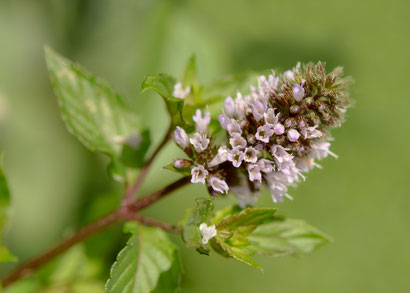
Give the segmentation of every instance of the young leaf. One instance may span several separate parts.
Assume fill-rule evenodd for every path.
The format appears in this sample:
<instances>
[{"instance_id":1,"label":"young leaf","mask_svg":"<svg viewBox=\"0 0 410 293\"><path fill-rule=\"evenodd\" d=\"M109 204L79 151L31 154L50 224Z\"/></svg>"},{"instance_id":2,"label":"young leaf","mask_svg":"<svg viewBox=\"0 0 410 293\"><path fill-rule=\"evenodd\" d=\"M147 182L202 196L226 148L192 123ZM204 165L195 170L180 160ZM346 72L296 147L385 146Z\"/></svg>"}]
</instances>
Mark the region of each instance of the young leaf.
<instances>
[{"instance_id":1,"label":"young leaf","mask_svg":"<svg viewBox=\"0 0 410 293\"><path fill-rule=\"evenodd\" d=\"M271 208L247 208L238 213L233 215L223 220L217 225L217 229L220 230L227 229L233 231L240 229L244 232L246 231L247 235L249 234L248 229L251 228L256 228L257 226L273 220L273 216L277 209Z\"/></svg>"},{"instance_id":2,"label":"young leaf","mask_svg":"<svg viewBox=\"0 0 410 293\"><path fill-rule=\"evenodd\" d=\"M119 175L123 175L125 166L140 167L142 163L149 144L149 134L144 130L138 117L127 109L125 102L108 83L89 73L84 69L59 55L50 48L46 48L46 56L48 68L54 90L59 102L62 117L70 133L74 135L90 150L104 153L112 159L114 166L109 167ZM132 156L128 155L131 150Z\"/></svg>"},{"instance_id":3,"label":"young leaf","mask_svg":"<svg viewBox=\"0 0 410 293\"><path fill-rule=\"evenodd\" d=\"M7 182L5 175L3 171L2 162L2 156L0 153L0 263L8 262L12 261L16 261L16 257L10 253L7 247L2 244L2 236L4 228L5 227L8 215L8 210L10 203L10 194Z\"/></svg>"},{"instance_id":4,"label":"young leaf","mask_svg":"<svg viewBox=\"0 0 410 293\"><path fill-rule=\"evenodd\" d=\"M136 223L127 223L126 230L132 234L126 246L118 255L117 260L113 265L111 269L111 275L106 285L106 292L111 293L126 293L175 292L180 285L181 265L180 258L178 249L173 243L169 241L165 233L158 228L153 228L145 227Z\"/></svg>"},{"instance_id":5,"label":"young leaf","mask_svg":"<svg viewBox=\"0 0 410 293\"><path fill-rule=\"evenodd\" d=\"M250 253L254 253L266 255L274 257L285 255L295 255L297 256L307 254L312 252L321 246L331 241L330 237L325 234L314 227L309 225L304 220L277 218L275 221L259 226L247 237L252 244L246 248Z\"/></svg>"},{"instance_id":6,"label":"young leaf","mask_svg":"<svg viewBox=\"0 0 410 293\"><path fill-rule=\"evenodd\" d=\"M176 83L176 79L170 75L163 73L158 74L146 76L142 84L141 94L147 90L150 89L154 91L162 97L167 106L168 111L171 117L171 122L173 127L177 126L186 127L186 123L184 121L183 114L184 100L182 99L173 97L173 93L174 87Z\"/></svg>"},{"instance_id":7,"label":"young leaf","mask_svg":"<svg viewBox=\"0 0 410 293\"><path fill-rule=\"evenodd\" d=\"M185 100L185 104L188 105L197 104L200 99L201 89L198 76L197 74L196 61L195 57L194 55L190 57L183 73L181 81L184 88L189 87L190 87L190 94Z\"/></svg>"},{"instance_id":8,"label":"young leaf","mask_svg":"<svg viewBox=\"0 0 410 293\"><path fill-rule=\"evenodd\" d=\"M240 213L243 209L241 208L237 205L231 205L216 211L211 220L211 223L216 225L226 218L227 218L235 214Z\"/></svg>"},{"instance_id":9,"label":"young leaf","mask_svg":"<svg viewBox=\"0 0 410 293\"><path fill-rule=\"evenodd\" d=\"M209 249L202 244L202 237L200 232L199 227L201 223L206 223L211 214L213 210L213 199L200 198L196 200L196 207L187 210L184 219L181 223L182 231L182 240L186 243L187 247L193 247L197 249L201 254L209 254Z\"/></svg>"},{"instance_id":10,"label":"young leaf","mask_svg":"<svg viewBox=\"0 0 410 293\"><path fill-rule=\"evenodd\" d=\"M211 222L216 223L220 221L217 225L217 235L211 244L215 251L225 256L229 256L235 259L259 269L262 269L260 265L254 260L250 256L247 250L248 246L252 244L247 237L251 233L260 225L269 222L273 220L276 209L266 208L247 208L238 213L236 207L228 207L217 213Z\"/></svg>"},{"instance_id":11,"label":"young leaf","mask_svg":"<svg viewBox=\"0 0 410 293\"><path fill-rule=\"evenodd\" d=\"M249 255L244 248L240 247L232 246L222 243L221 245L224 250L229 254L229 256L239 261L256 268L263 270L263 268L252 258Z\"/></svg>"},{"instance_id":12,"label":"young leaf","mask_svg":"<svg viewBox=\"0 0 410 293\"><path fill-rule=\"evenodd\" d=\"M192 55L189 59L184 71L182 75L181 82L183 87L185 88L189 87L191 90L190 89L190 93L185 99L185 106L191 107L189 106L197 105L201 103L201 94L202 88L200 85L197 71L196 66L196 60L194 55Z\"/></svg>"}]
</instances>

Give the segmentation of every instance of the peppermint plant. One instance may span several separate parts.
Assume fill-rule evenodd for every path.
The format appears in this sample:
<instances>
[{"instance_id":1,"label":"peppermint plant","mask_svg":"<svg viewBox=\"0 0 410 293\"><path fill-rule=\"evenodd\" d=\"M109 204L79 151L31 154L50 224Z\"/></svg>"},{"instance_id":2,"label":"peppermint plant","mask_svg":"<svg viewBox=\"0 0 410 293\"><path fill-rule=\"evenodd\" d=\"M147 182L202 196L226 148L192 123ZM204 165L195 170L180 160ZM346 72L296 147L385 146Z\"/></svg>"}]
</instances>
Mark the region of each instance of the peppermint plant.
<instances>
[{"instance_id":1,"label":"peppermint plant","mask_svg":"<svg viewBox=\"0 0 410 293\"><path fill-rule=\"evenodd\" d=\"M2 280L2 286L12 288L24 283L33 292L55 292L56 288L68 288L66 292L175 292L179 290L183 267L178 245L172 242L166 233L177 233L188 249L196 249L199 262L202 257L224 257L262 270L255 256L273 257L308 254L330 241L330 237L302 220L289 218L279 212L281 202L292 199L289 189L306 180L306 173L316 167L321 168L318 162L328 156L338 157L330 150L331 130L344 122L346 110L351 104L348 91L350 79L344 77L340 67L327 73L324 63L299 63L292 69L226 77L210 85L201 85L196 72L195 58L190 59L180 79L163 73L144 77L141 92L154 91L163 99L169 115L169 128L159 144L151 148L150 130L120 95L106 82L91 74L79 66L46 47L46 58L51 81L60 106L61 114L69 132L91 151L101 153L109 157L108 171L113 180L119 181L124 187L122 198L116 209L82 228L40 255L19 266ZM104 282L83 249L83 242L115 225L121 225L128 241L118 254ZM141 215L140 211L189 184L205 185L204 193L190 197L193 207L182 213L178 224L165 223ZM176 143L181 150L178 158L170 158L163 172L176 172L181 178L149 194L141 195L141 188L153 162L167 143ZM0 226L5 226L10 198L4 173L0 168ZM213 203L224 197L235 197L237 204L217 210ZM0 262L16 261L14 257L5 246L0 245ZM271 195L272 203L264 207L258 205L258 198ZM109 243L116 240L106 236L102 241Z\"/></svg>"}]
</instances>

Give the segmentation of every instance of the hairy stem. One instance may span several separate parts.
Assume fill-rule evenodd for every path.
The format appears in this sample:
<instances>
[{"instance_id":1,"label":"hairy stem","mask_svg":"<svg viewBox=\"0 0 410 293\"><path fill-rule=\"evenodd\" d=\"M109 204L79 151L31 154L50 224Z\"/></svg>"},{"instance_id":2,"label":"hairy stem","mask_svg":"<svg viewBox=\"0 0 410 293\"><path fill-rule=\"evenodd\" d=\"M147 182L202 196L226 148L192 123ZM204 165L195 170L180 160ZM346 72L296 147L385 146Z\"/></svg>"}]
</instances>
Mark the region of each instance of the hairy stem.
<instances>
[{"instance_id":1,"label":"hairy stem","mask_svg":"<svg viewBox=\"0 0 410 293\"><path fill-rule=\"evenodd\" d=\"M145 218L135 214L136 212L148 207L177 189L186 185L189 181L189 177L184 177L156 191L132 203L126 208L122 207L115 211L99 219L84 227L71 236L67 238L58 244L32 260L23 264L3 279L2 283L3 287L6 287L20 279L31 274L36 269L52 260L56 257L63 253L74 245L104 230L110 226L125 220L136 220L148 225L161 227L165 230L176 233L178 228L150 219Z\"/></svg>"}]
</instances>

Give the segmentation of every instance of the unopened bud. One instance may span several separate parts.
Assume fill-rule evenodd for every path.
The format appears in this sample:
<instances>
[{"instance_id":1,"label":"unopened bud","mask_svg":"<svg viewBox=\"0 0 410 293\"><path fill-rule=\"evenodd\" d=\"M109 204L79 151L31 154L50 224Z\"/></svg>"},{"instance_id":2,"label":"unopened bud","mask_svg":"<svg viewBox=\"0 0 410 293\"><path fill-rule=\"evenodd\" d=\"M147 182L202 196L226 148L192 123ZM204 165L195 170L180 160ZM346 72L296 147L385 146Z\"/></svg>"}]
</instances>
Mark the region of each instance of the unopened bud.
<instances>
[{"instance_id":1,"label":"unopened bud","mask_svg":"<svg viewBox=\"0 0 410 293\"><path fill-rule=\"evenodd\" d=\"M175 160L173 164L175 168L179 169L183 169L188 168L192 166L192 162L188 160L184 159L178 159L176 160Z\"/></svg>"},{"instance_id":2,"label":"unopened bud","mask_svg":"<svg viewBox=\"0 0 410 293\"><path fill-rule=\"evenodd\" d=\"M296 122L294 118L289 118L285 120L285 127L288 128L296 127Z\"/></svg>"},{"instance_id":3,"label":"unopened bud","mask_svg":"<svg viewBox=\"0 0 410 293\"><path fill-rule=\"evenodd\" d=\"M188 147L189 143L188 137L184 129L177 127L174 133L174 137L175 141L182 149L186 149Z\"/></svg>"},{"instance_id":4,"label":"unopened bud","mask_svg":"<svg viewBox=\"0 0 410 293\"><path fill-rule=\"evenodd\" d=\"M290 112L293 114L298 114L300 111L300 106L296 105L292 105L290 108Z\"/></svg>"}]
</instances>

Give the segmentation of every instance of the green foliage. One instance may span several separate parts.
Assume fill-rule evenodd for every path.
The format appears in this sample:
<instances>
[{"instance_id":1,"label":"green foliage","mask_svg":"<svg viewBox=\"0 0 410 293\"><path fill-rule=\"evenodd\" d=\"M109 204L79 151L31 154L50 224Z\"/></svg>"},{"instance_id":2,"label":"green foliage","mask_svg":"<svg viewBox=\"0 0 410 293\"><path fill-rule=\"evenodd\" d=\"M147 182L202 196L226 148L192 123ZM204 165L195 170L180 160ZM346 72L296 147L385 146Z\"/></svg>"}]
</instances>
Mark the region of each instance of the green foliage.
<instances>
[{"instance_id":1,"label":"green foliage","mask_svg":"<svg viewBox=\"0 0 410 293\"><path fill-rule=\"evenodd\" d=\"M286 255L293 255L297 256L311 253L321 246L330 242L331 238L316 228L307 224L306 222L302 220L276 217L274 221L257 227L247 238L252 243L247 248L250 253L256 253L274 257Z\"/></svg>"},{"instance_id":2,"label":"green foliage","mask_svg":"<svg viewBox=\"0 0 410 293\"><path fill-rule=\"evenodd\" d=\"M126 293L146 293L151 292L160 293L174 292L178 289L180 282L180 277L182 268L178 248L171 242L170 242L164 232L158 228L149 228L132 222L126 225L126 231L132 234L126 246L118 255L117 260L113 265L111 271L111 276L106 285L106 292L113 293L117 292Z\"/></svg>"},{"instance_id":3,"label":"green foliage","mask_svg":"<svg viewBox=\"0 0 410 293\"><path fill-rule=\"evenodd\" d=\"M181 81L182 84L184 88L189 87L191 88L190 94L186 97L185 101L185 105L188 106L197 104L197 106L200 102L201 96L202 86L200 86L199 78L197 72L196 59L194 55L193 54L188 61L182 76Z\"/></svg>"},{"instance_id":4,"label":"green foliage","mask_svg":"<svg viewBox=\"0 0 410 293\"><path fill-rule=\"evenodd\" d=\"M273 220L276 209L266 208L247 208L238 213L230 214L228 213L236 211L232 208L230 209L226 209L218 215L218 219L222 217L222 215L229 215L217 224L217 235L212 242L212 245L218 253L219 252L223 251L222 255L231 257L239 261L257 268L262 269L260 265L251 258L246 248L252 243L246 237L255 230L258 226Z\"/></svg>"},{"instance_id":5,"label":"green foliage","mask_svg":"<svg viewBox=\"0 0 410 293\"><path fill-rule=\"evenodd\" d=\"M52 49L46 47L46 57L52 84L59 102L62 117L70 133L74 135L90 150L104 153L112 159L111 172L116 179L123 180L125 176L127 166L134 167L140 167L143 163L145 154L149 146L149 132L144 128L136 115L129 111L123 98L106 82L89 73L85 69L55 53Z\"/></svg>"},{"instance_id":6,"label":"green foliage","mask_svg":"<svg viewBox=\"0 0 410 293\"><path fill-rule=\"evenodd\" d=\"M212 199L200 198L196 200L196 207L187 210L184 219L181 223L182 231L182 240L186 243L187 247L192 247L196 248L199 253L209 255L209 248L201 243L202 238L201 233L199 229L199 224L207 222L214 208Z\"/></svg>"},{"instance_id":7,"label":"green foliage","mask_svg":"<svg viewBox=\"0 0 410 293\"><path fill-rule=\"evenodd\" d=\"M169 114L170 114L172 127L180 126L186 128L187 126L184 120L183 115L184 100L177 98L173 97L173 93L174 87L176 83L176 79L170 75L163 73L158 74L146 76L142 84L141 94L142 93L149 89L154 91L161 96L166 104Z\"/></svg>"},{"instance_id":8,"label":"green foliage","mask_svg":"<svg viewBox=\"0 0 410 293\"><path fill-rule=\"evenodd\" d=\"M15 256L11 254L7 247L2 244L2 236L7 220L8 215L8 211L10 204L10 194L7 181L5 175L3 171L2 162L2 154L0 154L0 263L8 262L17 260Z\"/></svg>"},{"instance_id":9,"label":"green foliage","mask_svg":"<svg viewBox=\"0 0 410 293\"><path fill-rule=\"evenodd\" d=\"M301 220L293 219L288 219L275 215L276 209L256 208L247 208L241 211L238 206L228 206L216 212L211 221L212 224L216 224L218 233L216 237L210 241L213 249L218 253L226 257L231 257L247 264L261 269L260 265L253 260L250 256L256 254L274 257L289 255L299 256L311 253L318 248L330 241L330 237Z\"/></svg>"},{"instance_id":10,"label":"green foliage","mask_svg":"<svg viewBox=\"0 0 410 293\"><path fill-rule=\"evenodd\" d=\"M273 219L273 215L277 210L273 208L246 208L240 212L232 215L227 218L223 219L217 226L217 230L228 230L230 231L241 230L241 233L247 233L243 235L247 235L251 232L258 226L272 220Z\"/></svg>"}]
</instances>

